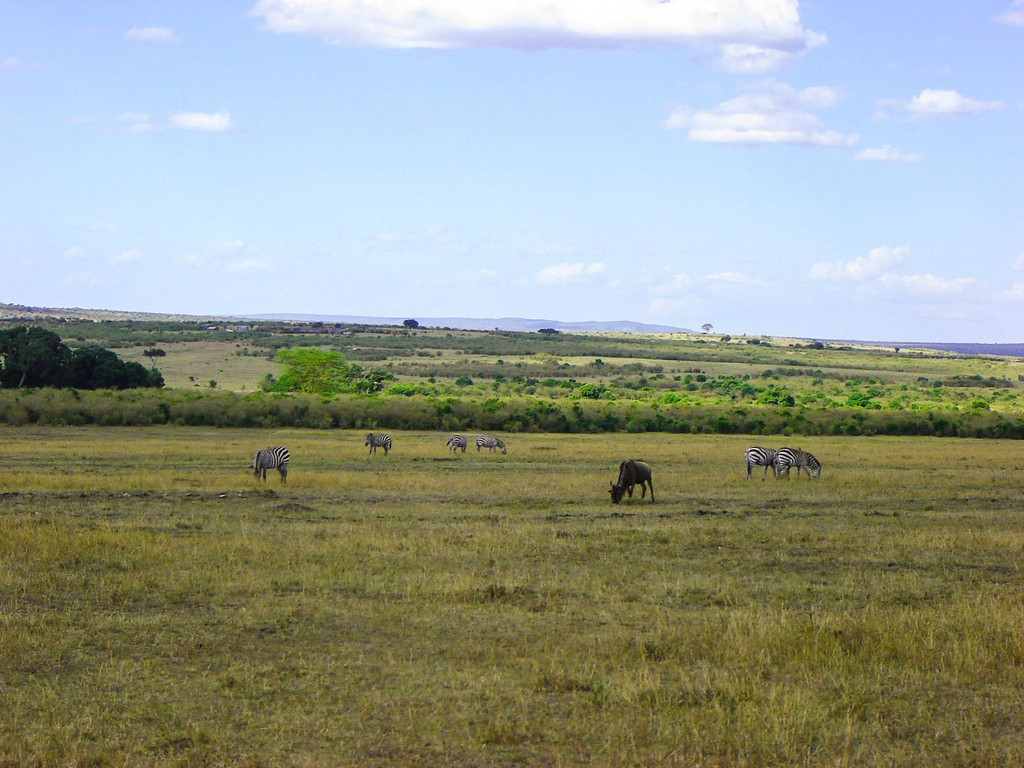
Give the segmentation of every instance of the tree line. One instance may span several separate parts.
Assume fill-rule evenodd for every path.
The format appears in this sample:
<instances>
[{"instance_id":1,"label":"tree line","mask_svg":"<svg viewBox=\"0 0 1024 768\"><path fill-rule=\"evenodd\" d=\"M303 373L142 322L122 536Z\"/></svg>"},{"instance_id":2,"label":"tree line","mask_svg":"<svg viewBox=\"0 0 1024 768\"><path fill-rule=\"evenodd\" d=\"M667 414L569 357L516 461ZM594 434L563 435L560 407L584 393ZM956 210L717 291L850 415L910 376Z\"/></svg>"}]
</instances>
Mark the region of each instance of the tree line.
<instances>
[{"instance_id":1,"label":"tree line","mask_svg":"<svg viewBox=\"0 0 1024 768\"><path fill-rule=\"evenodd\" d=\"M163 376L155 369L148 369L134 361L123 361L114 353L104 348L92 345L71 350L56 333L40 327L19 326L0 331L0 388L15 389L34 387L74 388L87 390L102 389L158 388L164 386Z\"/></svg>"}]
</instances>

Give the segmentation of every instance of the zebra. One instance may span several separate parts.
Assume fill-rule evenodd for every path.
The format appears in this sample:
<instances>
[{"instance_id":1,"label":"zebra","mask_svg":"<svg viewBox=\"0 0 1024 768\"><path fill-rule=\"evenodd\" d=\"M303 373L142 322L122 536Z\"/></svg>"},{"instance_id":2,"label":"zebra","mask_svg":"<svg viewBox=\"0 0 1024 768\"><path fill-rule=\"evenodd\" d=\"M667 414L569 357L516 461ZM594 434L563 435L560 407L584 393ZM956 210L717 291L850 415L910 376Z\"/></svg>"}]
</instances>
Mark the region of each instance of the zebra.
<instances>
[{"instance_id":1,"label":"zebra","mask_svg":"<svg viewBox=\"0 0 1024 768\"><path fill-rule=\"evenodd\" d=\"M460 449L464 453L467 451L468 441L464 435L455 434L448 440L447 445L453 453Z\"/></svg>"},{"instance_id":2,"label":"zebra","mask_svg":"<svg viewBox=\"0 0 1024 768\"><path fill-rule=\"evenodd\" d=\"M377 434L371 432L367 436L364 445L370 447L370 453L375 453L378 447L382 447L386 456L392 447L392 440L389 435L385 433Z\"/></svg>"},{"instance_id":3,"label":"zebra","mask_svg":"<svg viewBox=\"0 0 1024 768\"><path fill-rule=\"evenodd\" d=\"M822 465L811 453L798 449L783 447L778 450L776 459L777 471L777 476L789 478L789 470L795 466L799 477L802 467L811 478L818 478L822 470Z\"/></svg>"},{"instance_id":4,"label":"zebra","mask_svg":"<svg viewBox=\"0 0 1024 768\"><path fill-rule=\"evenodd\" d=\"M286 447L276 446L258 450L250 466L254 472L254 476L261 479L265 482L268 469L278 469L282 483L286 483L290 452Z\"/></svg>"},{"instance_id":5,"label":"zebra","mask_svg":"<svg viewBox=\"0 0 1024 768\"><path fill-rule=\"evenodd\" d=\"M476 444L479 452L481 448L487 447L493 454L495 449L500 449L502 454L507 455L507 449L504 443L499 438L486 436L478 436L476 440Z\"/></svg>"},{"instance_id":6,"label":"zebra","mask_svg":"<svg viewBox=\"0 0 1024 768\"><path fill-rule=\"evenodd\" d=\"M756 446L752 446L747 449L745 454L747 469L747 478L750 479L753 466L764 466L763 481L770 467L773 472L773 476L778 477L777 458L778 450Z\"/></svg>"}]
</instances>

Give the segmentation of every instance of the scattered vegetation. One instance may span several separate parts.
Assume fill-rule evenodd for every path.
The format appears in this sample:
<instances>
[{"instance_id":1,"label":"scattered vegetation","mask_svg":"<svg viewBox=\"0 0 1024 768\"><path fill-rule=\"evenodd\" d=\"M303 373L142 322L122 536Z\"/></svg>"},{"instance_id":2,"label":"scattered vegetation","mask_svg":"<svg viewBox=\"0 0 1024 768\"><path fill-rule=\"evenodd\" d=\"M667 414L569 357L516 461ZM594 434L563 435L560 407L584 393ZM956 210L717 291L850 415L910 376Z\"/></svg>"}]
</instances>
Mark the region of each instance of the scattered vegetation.
<instances>
[{"instance_id":1,"label":"scattered vegetation","mask_svg":"<svg viewBox=\"0 0 1024 768\"><path fill-rule=\"evenodd\" d=\"M218 325L177 322L53 323L75 348L104 345L120 349L123 358L158 366L170 390L132 399L128 415L110 416L109 400L82 396L74 401L0 389L0 419L13 423L157 423L284 426L582 432L605 431L746 434L840 435L887 434L993 437L1024 437L1022 362L1019 358L962 355L925 350L859 347L763 337L728 337L711 334L635 335L459 331L416 326L384 327L329 325Z\"/></svg>"}]
</instances>

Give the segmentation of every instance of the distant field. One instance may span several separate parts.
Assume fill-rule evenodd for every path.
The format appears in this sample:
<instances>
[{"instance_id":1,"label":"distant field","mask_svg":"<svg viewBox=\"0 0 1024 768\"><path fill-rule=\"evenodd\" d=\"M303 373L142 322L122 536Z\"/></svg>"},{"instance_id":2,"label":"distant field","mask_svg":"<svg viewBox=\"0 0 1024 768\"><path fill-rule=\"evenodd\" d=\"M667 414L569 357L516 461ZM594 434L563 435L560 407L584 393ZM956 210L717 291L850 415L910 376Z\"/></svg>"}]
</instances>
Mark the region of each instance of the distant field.
<instances>
[{"instance_id":1,"label":"distant field","mask_svg":"<svg viewBox=\"0 0 1024 768\"><path fill-rule=\"evenodd\" d=\"M392 455L367 455L363 431L176 428L25 428L0 427L6 457L0 487L0 765L592 766L597 765L1003 766L1024 764L1024 533L1020 521L1024 445L1020 441L869 437L801 439L825 464L821 479L746 480L742 455L751 438L725 435L505 435L509 456L447 451L448 433L395 431ZM612 505L606 492L620 460L630 455L652 463L657 501ZM258 483L246 469L255 449L277 442L293 449L290 481Z\"/></svg>"},{"instance_id":2,"label":"distant field","mask_svg":"<svg viewBox=\"0 0 1024 768\"><path fill-rule=\"evenodd\" d=\"M181 389L207 388L216 381L216 388L241 392L258 390L260 382L269 374L279 375L283 367L255 349L253 355L240 355L239 351L250 348L230 342L212 340L180 342L160 346L168 353L163 357L156 359L156 366L163 376L167 387ZM144 356L145 346L137 346L118 351L122 359L139 362L148 367L154 362Z\"/></svg>"},{"instance_id":3,"label":"distant field","mask_svg":"<svg viewBox=\"0 0 1024 768\"><path fill-rule=\"evenodd\" d=\"M648 432L815 435L924 435L999 438L1024 438L1024 362L1021 358L766 337L679 333L667 334L524 333L313 324L301 325L133 321L51 322L51 326L71 347L98 344L129 360L156 365L167 384L163 391L124 393L0 391L0 422L10 424L103 425L187 424L194 425L341 428L367 427L535 432ZM276 355L314 346L335 360L336 381L294 395L296 381Z\"/></svg>"}]
</instances>

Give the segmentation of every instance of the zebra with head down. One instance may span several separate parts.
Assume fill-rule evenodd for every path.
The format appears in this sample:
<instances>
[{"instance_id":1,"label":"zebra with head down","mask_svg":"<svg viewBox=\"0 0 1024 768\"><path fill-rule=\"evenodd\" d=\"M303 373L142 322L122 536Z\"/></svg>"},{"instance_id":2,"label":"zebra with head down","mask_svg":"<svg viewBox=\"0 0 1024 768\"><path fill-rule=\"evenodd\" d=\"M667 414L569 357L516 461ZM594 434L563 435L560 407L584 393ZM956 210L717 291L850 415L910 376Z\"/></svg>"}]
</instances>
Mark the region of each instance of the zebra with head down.
<instances>
[{"instance_id":1,"label":"zebra with head down","mask_svg":"<svg viewBox=\"0 0 1024 768\"><path fill-rule=\"evenodd\" d=\"M287 478L288 464L290 460L290 451L285 447L279 446L258 449L250 466L256 477L266 481L266 474L269 469L277 469L281 477L281 483L286 482Z\"/></svg>"},{"instance_id":2,"label":"zebra with head down","mask_svg":"<svg viewBox=\"0 0 1024 768\"><path fill-rule=\"evenodd\" d=\"M464 453L467 451L468 441L465 436L458 434L453 434L446 444L450 449L454 453L460 450Z\"/></svg>"},{"instance_id":3,"label":"zebra with head down","mask_svg":"<svg viewBox=\"0 0 1024 768\"><path fill-rule=\"evenodd\" d=\"M751 473L754 466L764 466L764 472L762 478L764 481L769 467L773 472L773 476L778 477L778 472L776 463L778 450L756 446L751 446L746 450L745 455L747 467L747 478L751 478Z\"/></svg>"},{"instance_id":4,"label":"zebra with head down","mask_svg":"<svg viewBox=\"0 0 1024 768\"><path fill-rule=\"evenodd\" d=\"M805 469L809 477L818 479L822 470L822 466L819 460L810 453L802 450L783 447L778 450L776 460L778 476L788 478L790 469L795 466L799 477L801 469Z\"/></svg>"},{"instance_id":5,"label":"zebra with head down","mask_svg":"<svg viewBox=\"0 0 1024 768\"><path fill-rule=\"evenodd\" d=\"M481 448L488 448L492 454L496 449L500 449L501 453L507 455L507 449L503 441L496 437L484 436L479 436L476 440L476 444L479 452Z\"/></svg>"}]
</instances>

